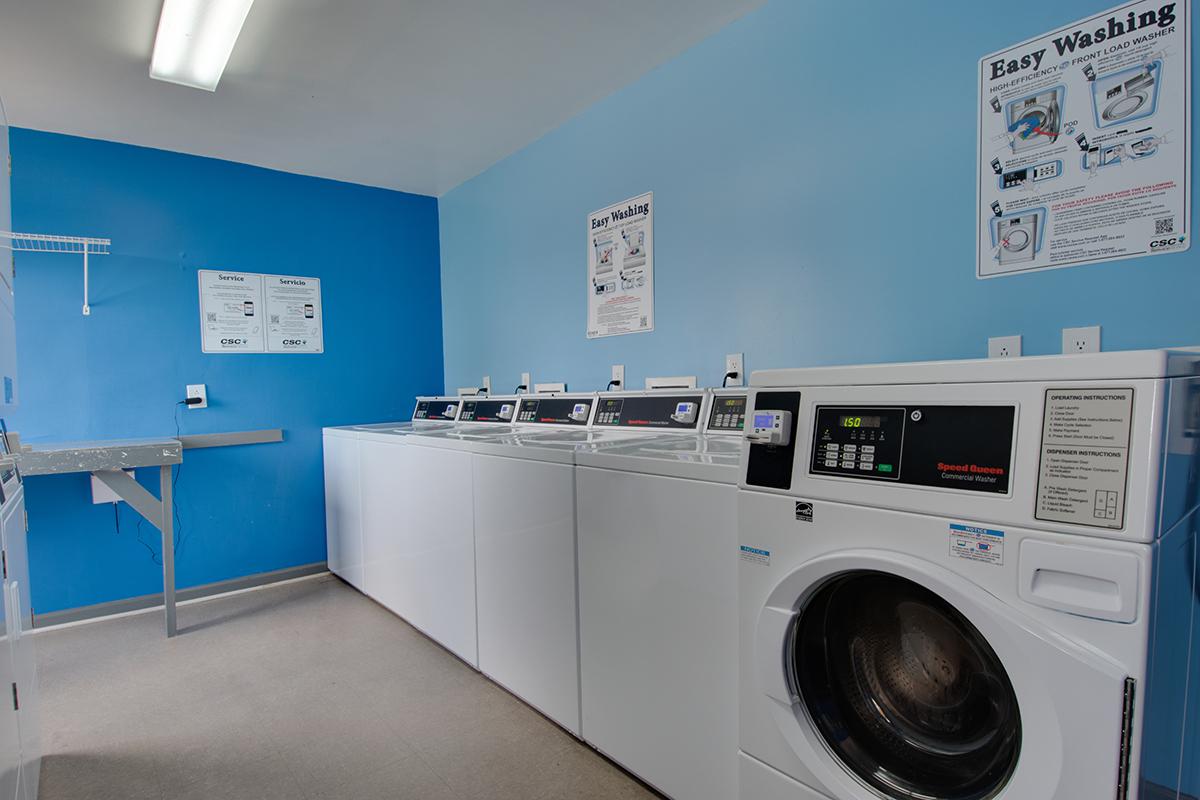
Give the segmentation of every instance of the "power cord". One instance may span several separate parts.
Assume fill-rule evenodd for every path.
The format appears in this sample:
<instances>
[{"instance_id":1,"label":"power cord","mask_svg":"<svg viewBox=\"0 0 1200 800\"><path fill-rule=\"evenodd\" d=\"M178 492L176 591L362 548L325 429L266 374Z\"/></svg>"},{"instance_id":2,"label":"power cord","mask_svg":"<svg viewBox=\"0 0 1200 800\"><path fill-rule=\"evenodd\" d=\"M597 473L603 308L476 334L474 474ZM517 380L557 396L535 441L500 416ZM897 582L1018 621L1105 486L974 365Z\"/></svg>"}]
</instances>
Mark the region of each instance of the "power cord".
<instances>
[{"instance_id":1,"label":"power cord","mask_svg":"<svg viewBox=\"0 0 1200 800\"><path fill-rule=\"evenodd\" d=\"M521 394L523 390L524 392L528 392L528 386L524 384L521 384L516 387L514 394Z\"/></svg>"},{"instance_id":2,"label":"power cord","mask_svg":"<svg viewBox=\"0 0 1200 800\"><path fill-rule=\"evenodd\" d=\"M619 380L610 380L605 390L606 391L612 390L615 385L619 390L623 383Z\"/></svg>"},{"instance_id":3,"label":"power cord","mask_svg":"<svg viewBox=\"0 0 1200 800\"><path fill-rule=\"evenodd\" d=\"M735 371L727 372L723 378L722 387L724 389L727 385L727 381L732 378L739 378L739 373Z\"/></svg>"}]
</instances>

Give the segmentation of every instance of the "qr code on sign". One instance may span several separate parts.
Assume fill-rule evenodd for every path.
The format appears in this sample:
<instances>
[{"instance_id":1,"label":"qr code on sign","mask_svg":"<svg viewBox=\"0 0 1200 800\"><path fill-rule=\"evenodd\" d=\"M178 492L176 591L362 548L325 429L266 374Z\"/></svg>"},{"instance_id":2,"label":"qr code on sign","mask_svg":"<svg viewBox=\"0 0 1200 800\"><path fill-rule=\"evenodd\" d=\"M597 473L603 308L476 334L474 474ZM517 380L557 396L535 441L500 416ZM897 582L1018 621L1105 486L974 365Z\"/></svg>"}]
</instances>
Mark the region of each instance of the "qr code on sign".
<instances>
[{"instance_id":1,"label":"qr code on sign","mask_svg":"<svg viewBox=\"0 0 1200 800\"><path fill-rule=\"evenodd\" d=\"M1171 217L1156 219L1155 222L1155 235L1169 234L1174 232L1174 218Z\"/></svg>"},{"instance_id":2,"label":"qr code on sign","mask_svg":"<svg viewBox=\"0 0 1200 800\"><path fill-rule=\"evenodd\" d=\"M206 312L206 318L208 322L217 322L217 313L213 312Z\"/></svg>"},{"instance_id":3,"label":"qr code on sign","mask_svg":"<svg viewBox=\"0 0 1200 800\"><path fill-rule=\"evenodd\" d=\"M280 315L276 314L272 314L270 317L270 324L280 324Z\"/></svg>"}]
</instances>

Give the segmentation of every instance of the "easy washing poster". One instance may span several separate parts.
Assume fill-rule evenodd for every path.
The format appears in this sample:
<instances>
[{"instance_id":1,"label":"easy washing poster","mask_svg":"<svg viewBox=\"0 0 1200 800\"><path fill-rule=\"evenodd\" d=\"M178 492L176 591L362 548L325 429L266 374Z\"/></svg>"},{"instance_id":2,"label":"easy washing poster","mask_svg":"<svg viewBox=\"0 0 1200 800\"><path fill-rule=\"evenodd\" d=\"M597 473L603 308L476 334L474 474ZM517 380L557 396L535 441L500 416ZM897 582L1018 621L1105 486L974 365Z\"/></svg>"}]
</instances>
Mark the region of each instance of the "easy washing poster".
<instances>
[{"instance_id":1,"label":"easy washing poster","mask_svg":"<svg viewBox=\"0 0 1200 800\"><path fill-rule=\"evenodd\" d=\"M1190 0L1175 3L1147 2L1129 3L988 56L980 60L977 277L984 278L1186 250L1190 244L1191 69Z\"/></svg>"},{"instance_id":2,"label":"easy washing poster","mask_svg":"<svg viewBox=\"0 0 1200 800\"><path fill-rule=\"evenodd\" d=\"M654 329L653 306L653 193L646 193L592 213L588 215L587 339L632 333L648 332Z\"/></svg>"}]
</instances>

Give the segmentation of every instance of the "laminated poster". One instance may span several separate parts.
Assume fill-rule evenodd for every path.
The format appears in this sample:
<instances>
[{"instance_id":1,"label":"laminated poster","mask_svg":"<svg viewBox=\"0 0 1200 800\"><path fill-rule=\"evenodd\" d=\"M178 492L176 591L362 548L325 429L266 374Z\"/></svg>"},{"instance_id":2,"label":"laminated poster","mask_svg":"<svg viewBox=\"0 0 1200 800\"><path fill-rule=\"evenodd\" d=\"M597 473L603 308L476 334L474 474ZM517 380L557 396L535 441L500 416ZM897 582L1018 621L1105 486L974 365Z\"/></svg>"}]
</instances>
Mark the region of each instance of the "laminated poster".
<instances>
[{"instance_id":1,"label":"laminated poster","mask_svg":"<svg viewBox=\"0 0 1200 800\"><path fill-rule=\"evenodd\" d=\"M652 331L654 326L653 311L653 193L647 193L589 214L588 218L587 323L587 339Z\"/></svg>"},{"instance_id":2,"label":"laminated poster","mask_svg":"<svg viewBox=\"0 0 1200 800\"><path fill-rule=\"evenodd\" d=\"M983 58L980 62L977 277L984 278L1186 250L1190 246L1191 67L1190 4L1142 1L1127 4Z\"/></svg>"},{"instance_id":3,"label":"laminated poster","mask_svg":"<svg viewBox=\"0 0 1200 800\"><path fill-rule=\"evenodd\" d=\"M210 270L198 270L199 281L202 349L204 353L323 353L323 326L320 281L315 278Z\"/></svg>"}]
</instances>

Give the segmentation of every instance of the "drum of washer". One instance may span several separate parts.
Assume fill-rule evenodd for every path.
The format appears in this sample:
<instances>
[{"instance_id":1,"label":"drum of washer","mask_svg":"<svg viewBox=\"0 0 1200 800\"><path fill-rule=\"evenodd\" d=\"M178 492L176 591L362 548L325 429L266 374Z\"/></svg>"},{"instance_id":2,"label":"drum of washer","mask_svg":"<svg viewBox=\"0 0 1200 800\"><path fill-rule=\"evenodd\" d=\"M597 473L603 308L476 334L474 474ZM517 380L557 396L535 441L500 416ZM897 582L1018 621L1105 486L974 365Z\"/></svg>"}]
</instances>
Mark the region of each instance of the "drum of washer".
<instances>
[{"instance_id":1,"label":"drum of washer","mask_svg":"<svg viewBox=\"0 0 1200 800\"><path fill-rule=\"evenodd\" d=\"M1123 119L1135 113L1148 102L1148 96L1140 93L1126 95L1111 102L1103 111L1101 115L1104 120L1110 122Z\"/></svg>"},{"instance_id":2,"label":"drum of washer","mask_svg":"<svg viewBox=\"0 0 1200 800\"><path fill-rule=\"evenodd\" d=\"M940 595L908 579L880 571L860 570L836 576L820 587L797 616L789 639L786 656L791 682L828 750L850 773L888 800L987 800L1002 792L1014 773L1021 748L1020 707L1003 663L978 629Z\"/></svg>"}]
</instances>

